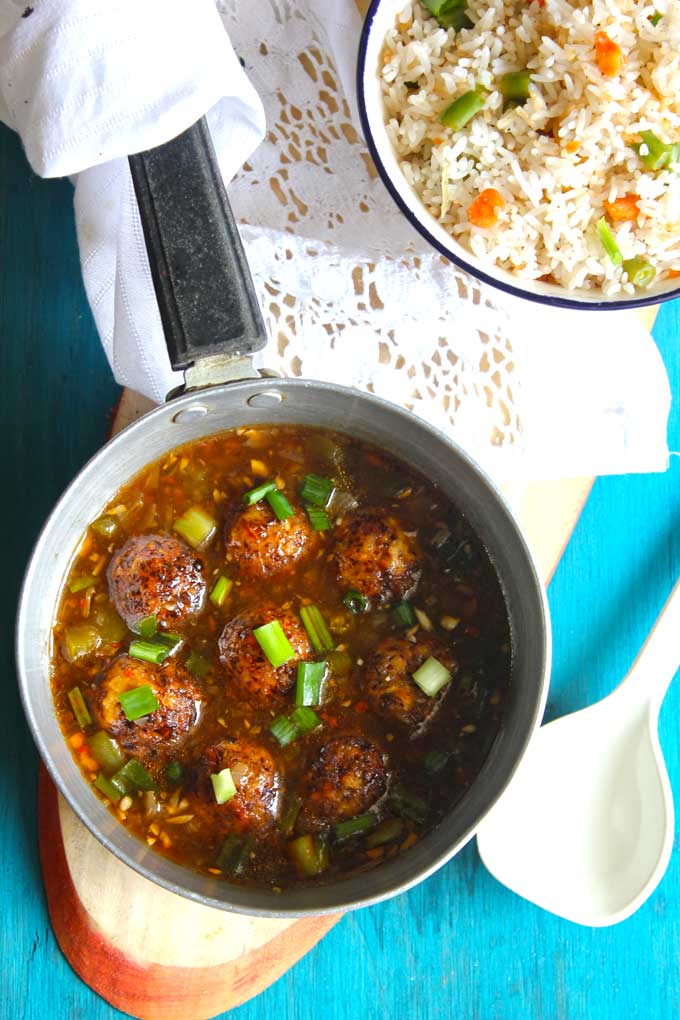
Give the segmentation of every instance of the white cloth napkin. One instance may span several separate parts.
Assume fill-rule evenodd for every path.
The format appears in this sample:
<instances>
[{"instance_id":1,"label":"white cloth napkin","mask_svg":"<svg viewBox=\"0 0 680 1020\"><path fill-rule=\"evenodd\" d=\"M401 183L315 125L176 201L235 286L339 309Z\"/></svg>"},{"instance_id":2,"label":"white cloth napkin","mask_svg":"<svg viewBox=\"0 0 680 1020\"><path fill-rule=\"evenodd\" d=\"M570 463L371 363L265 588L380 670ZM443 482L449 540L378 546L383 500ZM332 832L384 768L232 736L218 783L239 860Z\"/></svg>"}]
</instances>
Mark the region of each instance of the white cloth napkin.
<instances>
[{"instance_id":1,"label":"white cloth napkin","mask_svg":"<svg viewBox=\"0 0 680 1020\"><path fill-rule=\"evenodd\" d=\"M633 313L590 314L548 310L502 297L447 268L405 222L367 166L358 134L354 72L360 21L352 0L277 0L251 5L239 0L131 0L0 0L0 117L20 133L31 165L41 176L76 175L75 210L85 286L103 344L118 381L158 401L180 380L167 359L125 154L146 149L176 135L206 112L225 181L249 160L229 190L233 206L247 226L242 232L272 340L263 359L270 367L369 388L411 408L461 441L497 477L539 477L665 469L667 461L666 428L670 397L665 370L651 338ZM440 355L439 336L450 336L451 365ZM265 131L260 93L267 113L268 138L251 157ZM230 37L256 85L256 92L235 56ZM481 346L488 335L499 338L494 350Z\"/></svg>"}]
</instances>

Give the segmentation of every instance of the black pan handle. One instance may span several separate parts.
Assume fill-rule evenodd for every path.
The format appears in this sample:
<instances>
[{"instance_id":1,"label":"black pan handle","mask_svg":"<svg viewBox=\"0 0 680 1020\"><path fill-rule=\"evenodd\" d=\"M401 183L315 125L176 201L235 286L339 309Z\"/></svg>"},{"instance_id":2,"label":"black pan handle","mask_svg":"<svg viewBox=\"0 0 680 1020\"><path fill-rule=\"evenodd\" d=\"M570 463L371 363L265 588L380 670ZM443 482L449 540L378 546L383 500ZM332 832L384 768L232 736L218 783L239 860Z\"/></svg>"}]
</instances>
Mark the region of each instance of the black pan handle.
<instances>
[{"instance_id":1,"label":"black pan handle","mask_svg":"<svg viewBox=\"0 0 680 1020\"><path fill-rule=\"evenodd\" d=\"M221 176L205 117L176 138L151 150L128 157L155 290L172 368L184 369L203 357L219 354L236 357L252 355L266 344L267 338L246 257Z\"/></svg>"}]
</instances>

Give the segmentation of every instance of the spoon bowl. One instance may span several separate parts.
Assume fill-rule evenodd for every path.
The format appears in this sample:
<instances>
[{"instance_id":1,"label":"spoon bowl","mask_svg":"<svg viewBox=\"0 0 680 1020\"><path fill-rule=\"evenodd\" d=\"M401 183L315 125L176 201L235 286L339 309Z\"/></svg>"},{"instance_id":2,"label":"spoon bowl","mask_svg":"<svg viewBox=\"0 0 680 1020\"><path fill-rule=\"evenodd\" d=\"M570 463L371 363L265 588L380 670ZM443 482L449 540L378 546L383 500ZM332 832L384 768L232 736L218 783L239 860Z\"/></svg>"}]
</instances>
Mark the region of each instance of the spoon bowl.
<instances>
[{"instance_id":1,"label":"spoon bowl","mask_svg":"<svg viewBox=\"0 0 680 1020\"><path fill-rule=\"evenodd\" d=\"M676 586L626 679L610 696L592 706L547 724L539 731L508 788L478 831L478 848L486 868L504 885L542 908L574 922L595 927L616 924L633 914L655 890L667 867L673 843L674 815L671 789L657 734L658 715L663 696L680 662L680 649L677 638L680 621L680 581Z\"/></svg>"}]
</instances>

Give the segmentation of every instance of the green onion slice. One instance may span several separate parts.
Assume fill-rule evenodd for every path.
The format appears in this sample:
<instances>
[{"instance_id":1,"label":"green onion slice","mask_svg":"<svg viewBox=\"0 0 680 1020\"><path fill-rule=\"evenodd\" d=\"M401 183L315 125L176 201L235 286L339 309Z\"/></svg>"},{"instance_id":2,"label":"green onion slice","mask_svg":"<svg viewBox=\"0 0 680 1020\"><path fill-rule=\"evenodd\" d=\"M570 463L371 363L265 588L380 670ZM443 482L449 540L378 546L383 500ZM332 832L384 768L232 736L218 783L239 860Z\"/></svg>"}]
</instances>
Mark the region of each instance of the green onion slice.
<instances>
[{"instance_id":1,"label":"green onion slice","mask_svg":"<svg viewBox=\"0 0 680 1020\"><path fill-rule=\"evenodd\" d=\"M192 673L200 678L205 677L211 668L211 663L209 659L194 651L192 651L186 660L186 666Z\"/></svg>"},{"instance_id":2,"label":"green onion slice","mask_svg":"<svg viewBox=\"0 0 680 1020\"><path fill-rule=\"evenodd\" d=\"M264 499L268 493L275 491L277 488L276 484L273 480L269 480L244 494L243 501L247 506L251 506Z\"/></svg>"},{"instance_id":3,"label":"green onion slice","mask_svg":"<svg viewBox=\"0 0 680 1020\"><path fill-rule=\"evenodd\" d=\"M294 796L286 806L282 814L280 821L279 826L284 835L290 835L293 831L300 811L302 806L302 799Z\"/></svg>"},{"instance_id":4,"label":"green onion slice","mask_svg":"<svg viewBox=\"0 0 680 1020\"><path fill-rule=\"evenodd\" d=\"M294 657L294 651L279 621L275 620L254 629L252 633L272 667L276 669Z\"/></svg>"},{"instance_id":5,"label":"green onion slice","mask_svg":"<svg viewBox=\"0 0 680 1020\"><path fill-rule=\"evenodd\" d=\"M152 663L157 665L162 663L169 654L171 649L167 645L156 642L138 640L131 642L128 651L129 655L140 660Z\"/></svg>"},{"instance_id":6,"label":"green onion slice","mask_svg":"<svg viewBox=\"0 0 680 1020\"><path fill-rule=\"evenodd\" d=\"M284 747L299 737L299 731L295 723L290 719L285 716L281 715L274 719L270 727L270 731L282 748Z\"/></svg>"},{"instance_id":7,"label":"green onion slice","mask_svg":"<svg viewBox=\"0 0 680 1020\"><path fill-rule=\"evenodd\" d=\"M326 508L330 500L334 487L333 480L313 474L307 474L304 479L301 490L301 497L305 502L322 509Z\"/></svg>"},{"instance_id":8,"label":"green onion slice","mask_svg":"<svg viewBox=\"0 0 680 1020\"><path fill-rule=\"evenodd\" d=\"M153 690L148 683L127 691L121 692L117 698L126 717L130 722L146 716L155 711L160 707Z\"/></svg>"},{"instance_id":9,"label":"green onion slice","mask_svg":"<svg viewBox=\"0 0 680 1020\"><path fill-rule=\"evenodd\" d=\"M328 867L329 859L328 844L322 837L306 834L288 843L288 852L291 859L298 869L303 875L312 876L320 874Z\"/></svg>"},{"instance_id":10,"label":"green onion slice","mask_svg":"<svg viewBox=\"0 0 680 1020\"><path fill-rule=\"evenodd\" d=\"M529 70L521 70L503 74L500 79L499 86L500 91L504 99L508 102L522 103L528 99L531 76Z\"/></svg>"},{"instance_id":11,"label":"green onion slice","mask_svg":"<svg viewBox=\"0 0 680 1020\"><path fill-rule=\"evenodd\" d=\"M414 681L427 696L433 697L451 680L451 672L434 657L430 657L411 675Z\"/></svg>"},{"instance_id":12,"label":"green onion slice","mask_svg":"<svg viewBox=\"0 0 680 1020\"><path fill-rule=\"evenodd\" d=\"M303 706L299 706L291 714L290 719L300 735L305 735L321 725L321 720L315 712L311 708Z\"/></svg>"},{"instance_id":13,"label":"green onion slice","mask_svg":"<svg viewBox=\"0 0 680 1020\"><path fill-rule=\"evenodd\" d=\"M96 733L88 739L87 745L92 756L106 772L113 773L122 767L126 761L126 757L119 744L103 730Z\"/></svg>"},{"instance_id":14,"label":"green onion slice","mask_svg":"<svg viewBox=\"0 0 680 1020\"><path fill-rule=\"evenodd\" d=\"M155 615L151 615L144 618L136 624L133 630L144 639L149 639L154 637L157 632L157 618Z\"/></svg>"},{"instance_id":15,"label":"green onion slice","mask_svg":"<svg viewBox=\"0 0 680 1020\"><path fill-rule=\"evenodd\" d=\"M98 578L90 575L74 579L69 585L69 590L73 595L81 591L97 584Z\"/></svg>"},{"instance_id":16,"label":"green onion slice","mask_svg":"<svg viewBox=\"0 0 680 1020\"><path fill-rule=\"evenodd\" d=\"M208 542L216 532L217 524L215 519L199 506L193 506L174 522L173 529L185 539L192 548L199 548Z\"/></svg>"},{"instance_id":17,"label":"green onion slice","mask_svg":"<svg viewBox=\"0 0 680 1020\"><path fill-rule=\"evenodd\" d=\"M649 286L653 281L656 275L654 267L645 259L641 257L634 257L623 261L622 265L622 269L627 273L629 281L637 288L643 289Z\"/></svg>"},{"instance_id":18,"label":"green onion slice","mask_svg":"<svg viewBox=\"0 0 680 1020\"><path fill-rule=\"evenodd\" d=\"M426 801L416 793L403 787L395 787L391 792L389 796L389 802L395 813L401 817L419 824L425 820L428 812L428 806Z\"/></svg>"},{"instance_id":19,"label":"green onion slice","mask_svg":"<svg viewBox=\"0 0 680 1020\"><path fill-rule=\"evenodd\" d=\"M423 758L423 765L426 771L431 774L436 774L441 771L445 767L449 760L450 754L440 749L435 748L429 751Z\"/></svg>"},{"instance_id":20,"label":"green onion slice","mask_svg":"<svg viewBox=\"0 0 680 1020\"><path fill-rule=\"evenodd\" d=\"M350 589L343 598L343 603L352 614L357 615L366 612L368 605L368 599L360 592L354 589Z\"/></svg>"},{"instance_id":21,"label":"green onion slice","mask_svg":"<svg viewBox=\"0 0 680 1020\"><path fill-rule=\"evenodd\" d=\"M185 777L185 770L182 764L177 761L173 761L166 766L165 771L166 778L171 785L176 785L183 781Z\"/></svg>"},{"instance_id":22,"label":"green onion slice","mask_svg":"<svg viewBox=\"0 0 680 1020\"><path fill-rule=\"evenodd\" d=\"M671 163L677 162L680 158L680 143L663 143L652 131L646 130L639 133L643 143L635 146L641 161L648 168L653 171L658 171L663 169ZM640 150L642 146L646 147L644 154Z\"/></svg>"},{"instance_id":23,"label":"green onion slice","mask_svg":"<svg viewBox=\"0 0 680 1020\"><path fill-rule=\"evenodd\" d=\"M289 501L283 493L277 490L271 490L266 495L266 499L272 510L279 521L284 521L294 516L295 512Z\"/></svg>"},{"instance_id":24,"label":"green onion slice","mask_svg":"<svg viewBox=\"0 0 680 1020\"><path fill-rule=\"evenodd\" d=\"M396 604L392 610L392 615L396 625L401 628L407 629L415 625L417 621L412 606L407 601L403 601Z\"/></svg>"},{"instance_id":25,"label":"green onion slice","mask_svg":"<svg viewBox=\"0 0 680 1020\"><path fill-rule=\"evenodd\" d=\"M68 692L67 696L71 706L76 721L82 730L92 724L92 719L83 695L79 687L76 686Z\"/></svg>"},{"instance_id":26,"label":"green onion slice","mask_svg":"<svg viewBox=\"0 0 680 1020\"><path fill-rule=\"evenodd\" d=\"M598 235L603 247L611 262L616 266L621 266L623 257L617 243L614 235L606 221L605 217L601 217L597 223L597 229Z\"/></svg>"},{"instance_id":27,"label":"green onion slice","mask_svg":"<svg viewBox=\"0 0 680 1020\"><path fill-rule=\"evenodd\" d=\"M140 790L158 792L158 787L154 780L137 759L131 759L113 775L109 781L124 794Z\"/></svg>"},{"instance_id":28,"label":"green onion slice","mask_svg":"<svg viewBox=\"0 0 680 1020\"><path fill-rule=\"evenodd\" d=\"M648 20L649 20L652 26L656 27L662 18L663 16L660 11L656 11L653 15L649 16Z\"/></svg>"},{"instance_id":29,"label":"green onion slice","mask_svg":"<svg viewBox=\"0 0 680 1020\"><path fill-rule=\"evenodd\" d=\"M83 624L66 628L64 635L63 653L68 662L72 663L95 652L102 642L101 634L97 628L89 624Z\"/></svg>"},{"instance_id":30,"label":"green onion slice","mask_svg":"<svg viewBox=\"0 0 680 1020\"><path fill-rule=\"evenodd\" d=\"M307 606L303 606L300 610L300 617L314 649L317 653L321 653L334 650L335 644L321 612L314 604Z\"/></svg>"},{"instance_id":31,"label":"green onion slice","mask_svg":"<svg viewBox=\"0 0 680 1020\"><path fill-rule=\"evenodd\" d=\"M221 607L230 593L233 586L233 581L220 574L209 596L210 601L216 606Z\"/></svg>"},{"instance_id":32,"label":"green onion slice","mask_svg":"<svg viewBox=\"0 0 680 1020\"><path fill-rule=\"evenodd\" d=\"M120 799L122 794L106 777L103 773L99 773L93 785L108 799L114 803L117 803Z\"/></svg>"},{"instance_id":33,"label":"green onion slice","mask_svg":"<svg viewBox=\"0 0 680 1020\"><path fill-rule=\"evenodd\" d=\"M367 849L372 849L393 841L401 835L404 829L404 824L400 819L390 818L384 821L373 831L368 834L365 843Z\"/></svg>"},{"instance_id":34,"label":"green onion slice","mask_svg":"<svg viewBox=\"0 0 680 1020\"><path fill-rule=\"evenodd\" d=\"M216 862L217 867L224 873L235 875L242 874L248 862L252 845L252 838L243 839L234 834L230 834L225 841L221 849Z\"/></svg>"},{"instance_id":35,"label":"green onion slice","mask_svg":"<svg viewBox=\"0 0 680 1020\"><path fill-rule=\"evenodd\" d=\"M346 839L367 832L376 826L377 822L376 816L372 812L368 812L361 815L336 823L333 830L336 839L341 840Z\"/></svg>"},{"instance_id":36,"label":"green onion slice","mask_svg":"<svg viewBox=\"0 0 680 1020\"><path fill-rule=\"evenodd\" d=\"M219 772L210 776L217 804L224 804L236 795L237 790L230 769L226 768Z\"/></svg>"},{"instance_id":37,"label":"green onion slice","mask_svg":"<svg viewBox=\"0 0 680 1020\"><path fill-rule=\"evenodd\" d=\"M296 706L315 706L320 704L321 698L321 688L326 675L327 667L327 661L320 662L303 662L298 664L297 671L297 680L295 702Z\"/></svg>"},{"instance_id":38,"label":"green onion slice","mask_svg":"<svg viewBox=\"0 0 680 1020\"><path fill-rule=\"evenodd\" d=\"M446 127L456 130L460 130L478 113L485 107L485 98L478 90L470 90L459 97L443 111L439 118L440 122Z\"/></svg>"},{"instance_id":39,"label":"green onion slice","mask_svg":"<svg viewBox=\"0 0 680 1020\"><path fill-rule=\"evenodd\" d=\"M311 526L314 531L324 531L330 529L330 520L326 511L317 507L307 505L305 508L307 512Z\"/></svg>"},{"instance_id":40,"label":"green onion slice","mask_svg":"<svg viewBox=\"0 0 680 1020\"><path fill-rule=\"evenodd\" d=\"M443 27L453 27L456 31L464 27L471 27L472 23L467 14L465 8L465 0L423 0L425 6L437 19Z\"/></svg>"}]
</instances>

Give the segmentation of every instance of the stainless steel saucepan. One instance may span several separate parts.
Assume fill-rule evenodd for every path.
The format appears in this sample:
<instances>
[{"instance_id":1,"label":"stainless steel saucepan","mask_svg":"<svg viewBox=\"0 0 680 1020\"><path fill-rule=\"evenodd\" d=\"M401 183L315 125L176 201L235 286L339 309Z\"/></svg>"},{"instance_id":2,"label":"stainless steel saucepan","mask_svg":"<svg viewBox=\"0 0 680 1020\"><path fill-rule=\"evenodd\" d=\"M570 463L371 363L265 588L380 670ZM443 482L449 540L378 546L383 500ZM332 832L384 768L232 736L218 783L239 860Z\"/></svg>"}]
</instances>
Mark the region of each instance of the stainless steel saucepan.
<instances>
[{"instance_id":1,"label":"stainless steel saucepan","mask_svg":"<svg viewBox=\"0 0 680 1020\"><path fill-rule=\"evenodd\" d=\"M217 908L265 916L299 916L359 907L388 898L421 881L451 858L469 839L510 780L541 717L546 696L550 657L550 632L545 592L518 524L497 489L460 447L413 415L381 399L336 385L304 380L258 378L249 359L267 340L244 254L204 122L200 122L170 143L129 159L172 366L185 371L185 388L119 434L89 461L64 494L43 528L29 564L20 601L17 629L17 654L23 706L39 751L58 788L85 825L115 855L150 880L177 893ZM500 732L476 781L438 826L409 850L369 872L313 888L294 888L279 894L235 885L191 871L161 856L133 837L95 797L72 758L55 716L50 686L51 631L61 587L83 533L122 486L150 462L180 444L237 427L263 424L324 426L377 444L415 467L440 486L470 521L488 550L502 585L509 613L514 651L509 695Z\"/></svg>"}]
</instances>

